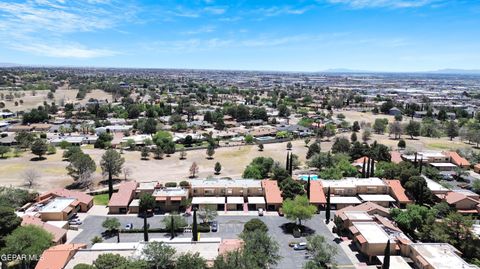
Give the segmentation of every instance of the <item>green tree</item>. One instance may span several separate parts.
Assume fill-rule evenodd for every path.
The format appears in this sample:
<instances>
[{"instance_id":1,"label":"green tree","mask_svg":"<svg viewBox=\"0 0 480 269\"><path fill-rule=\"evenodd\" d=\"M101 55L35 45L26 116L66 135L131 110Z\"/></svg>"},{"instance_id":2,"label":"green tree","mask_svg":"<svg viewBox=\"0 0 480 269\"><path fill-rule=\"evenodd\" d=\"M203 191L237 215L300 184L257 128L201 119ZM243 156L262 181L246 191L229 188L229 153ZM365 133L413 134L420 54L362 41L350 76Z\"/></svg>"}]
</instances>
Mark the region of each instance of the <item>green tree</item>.
<instances>
[{"instance_id":1,"label":"green tree","mask_svg":"<svg viewBox=\"0 0 480 269\"><path fill-rule=\"evenodd\" d=\"M206 152L207 156L207 159L213 159L213 155L215 154L215 149L214 145L210 144L209 144Z\"/></svg>"},{"instance_id":2,"label":"green tree","mask_svg":"<svg viewBox=\"0 0 480 269\"><path fill-rule=\"evenodd\" d=\"M142 253L146 260L153 268L158 269L171 269L174 265L174 261L175 249L167 245L162 242L150 242L143 248Z\"/></svg>"},{"instance_id":3,"label":"green tree","mask_svg":"<svg viewBox=\"0 0 480 269\"><path fill-rule=\"evenodd\" d=\"M320 144L315 142L316 143L312 143L308 148L307 154L306 155L306 159L309 159L316 154L320 153L321 151L321 149Z\"/></svg>"},{"instance_id":4,"label":"green tree","mask_svg":"<svg viewBox=\"0 0 480 269\"><path fill-rule=\"evenodd\" d=\"M90 175L95 172L96 168L96 165L94 161L88 154L84 154L84 153L80 151L80 152L76 153L73 155L69 156L70 162L70 163L66 168L68 172L69 175L75 180L79 180L83 176L88 174Z\"/></svg>"},{"instance_id":5,"label":"green tree","mask_svg":"<svg viewBox=\"0 0 480 269\"><path fill-rule=\"evenodd\" d=\"M149 240L148 233L148 224L147 220L149 212L155 208L155 200L154 198L151 194L145 193L140 196L139 209L139 210L142 215L144 223L143 227L144 237L144 241L148 241Z\"/></svg>"},{"instance_id":6,"label":"green tree","mask_svg":"<svg viewBox=\"0 0 480 269\"><path fill-rule=\"evenodd\" d=\"M27 259L19 260L23 268L34 268L35 263L37 262L44 250L48 249L52 245L53 235L42 228L34 225L19 226L10 234L4 238L5 246L0 252L4 255L26 255Z\"/></svg>"},{"instance_id":7,"label":"green tree","mask_svg":"<svg viewBox=\"0 0 480 269\"><path fill-rule=\"evenodd\" d=\"M150 154L150 152L149 148L145 146L146 147L142 147L141 152L141 157L143 160L147 160Z\"/></svg>"},{"instance_id":8,"label":"green tree","mask_svg":"<svg viewBox=\"0 0 480 269\"><path fill-rule=\"evenodd\" d=\"M63 159L67 159L68 161L72 162L72 159L69 159L73 156L79 153L83 153L83 152L80 147L76 146L69 146L63 153Z\"/></svg>"},{"instance_id":9,"label":"green tree","mask_svg":"<svg viewBox=\"0 0 480 269\"><path fill-rule=\"evenodd\" d=\"M449 137L451 141L456 137L459 135L459 128L456 122L452 120L448 122L446 126L446 132L448 137Z\"/></svg>"},{"instance_id":10,"label":"green tree","mask_svg":"<svg viewBox=\"0 0 480 269\"><path fill-rule=\"evenodd\" d=\"M165 229L169 230L167 231L176 230L186 227L188 225L186 221L182 216L178 215L171 215L168 217L166 217L162 219L162 223L165 225ZM172 221L173 219L173 223ZM173 228L172 226L173 224Z\"/></svg>"},{"instance_id":11,"label":"green tree","mask_svg":"<svg viewBox=\"0 0 480 269\"><path fill-rule=\"evenodd\" d=\"M117 241L119 241L119 230L121 226L120 222L119 222L118 218L113 217L113 218L108 217L103 221L102 225L103 229L104 227L108 233L113 234L117 234Z\"/></svg>"},{"instance_id":12,"label":"green tree","mask_svg":"<svg viewBox=\"0 0 480 269\"><path fill-rule=\"evenodd\" d=\"M31 148L31 152L35 155L37 155L40 160L44 154L45 155L48 149L48 144L42 139L37 139L32 143Z\"/></svg>"},{"instance_id":13,"label":"green tree","mask_svg":"<svg viewBox=\"0 0 480 269\"><path fill-rule=\"evenodd\" d=\"M15 136L15 141L19 144L21 148L29 148L33 141L35 141L36 137L34 133L24 131L17 133Z\"/></svg>"},{"instance_id":14,"label":"green tree","mask_svg":"<svg viewBox=\"0 0 480 269\"><path fill-rule=\"evenodd\" d=\"M153 158L157 159L161 159L163 158L164 152L162 148L158 146L155 146L155 149L154 147L153 152L155 157Z\"/></svg>"},{"instance_id":15,"label":"green tree","mask_svg":"<svg viewBox=\"0 0 480 269\"><path fill-rule=\"evenodd\" d=\"M404 139L400 139L397 145L397 147L402 149L406 148L406 143Z\"/></svg>"},{"instance_id":16,"label":"green tree","mask_svg":"<svg viewBox=\"0 0 480 269\"><path fill-rule=\"evenodd\" d=\"M334 264L335 262L334 258L338 252L337 248L333 245L329 244L323 236L319 235L316 235L307 237L307 251L311 257L309 263L312 263L318 267L310 267L313 268L324 268L328 264Z\"/></svg>"},{"instance_id":17,"label":"green tree","mask_svg":"<svg viewBox=\"0 0 480 269\"><path fill-rule=\"evenodd\" d=\"M124 257L119 254L105 253L107 254L100 254L97 258L93 263L96 269L115 269L120 267L128 262L128 260Z\"/></svg>"},{"instance_id":18,"label":"green tree","mask_svg":"<svg viewBox=\"0 0 480 269\"><path fill-rule=\"evenodd\" d=\"M386 128L388 124L388 119L377 119L379 118L375 119L374 123L372 127L375 133L379 134L383 134L384 133Z\"/></svg>"},{"instance_id":19,"label":"green tree","mask_svg":"<svg viewBox=\"0 0 480 269\"><path fill-rule=\"evenodd\" d=\"M11 148L10 150L10 147L6 146L0 146L0 157L3 158L4 158L4 155L10 152Z\"/></svg>"},{"instance_id":20,"label":"green tree","mask_svg":"<svg viewBox=\"0 0 480 269\"><path fill-rule=\"evenodd\" d=\"M94 145L95 148L105 149L111 146L111 142L113 140L113 136L109 133L108 132L104 132L99 135Z\"/></svg>"},{"instance_id":21,"label":"green tree","mask_svg":"<svg viewBox=\"0 0 480 269\"><path fill-rule=\"evenodd\" d=\"M249 135L246 135L244 139L245 141L245 143L250 144L252 144L254 140L254 137L253 136L248 134Z\"/></svg>"},{"instance_id":22,"label":"green tree","mask_svg":"<svg viewBox=\"0 0 480 269\"><path fill-rule=\"evenodd\" d=\"M22 220L22 219L17 216L14 209L6 206L0 205L0 247L2 247L4 242L3 241L4 237L11 233L14 230L21 224Z\"/></svg>"},{"instance_id":23,"label":"green tree","mask_svg":"<svg viewBox=\"0 0 480 269\"><path fill-rule=\"evenodd\" d=\"M404 129L405 129L405 132L408 136L409 134L412 140L415 136L419 136L420 134L421 125L420 122L414 121L415 120L410 120L408 124L406 125Z\"/></svg>"},{"instance_id":24,"label":"green tree","mask_svg":"<svg viewBox=\"0 0 480 269\"><path fill-rule=\"evenodd\" d=\"M218 162L216 162L214 168L215 174L218 174L216 175L220 174L222 167L220 163Z\"/></svg>"},{"instance_id":25,"label":"green tree","mask_svg":"<svg viewBox=\"0 0 480 269\"><path fill-rule=\"evenodd\" d=\"M289 198L284 201L282 207L285 214L287 218L296 222L298 221L299 225L303 222L301 221L311 219L315 213L316 213L317 209L314 205L310 205L308 198L305 196L297 195L293 200Z\"/></svg>"},{"instance_id":26,"label":"green tree","mask_svg":"<svg viewBox=\"0 0 480 269\"><path fill-rule=\"evenodd\" d=\"M257 218L253 218L245 223L244 226L243 233L253 232L254 231L259 230L263 232L268 232L268 228L266 224L261 220Z\"/></svg>"},{"instance_id":27,"label":"green tree","mask_svg":"<svg viewBox=\"0 0 480 269\"><path fill-rule=\"evenodd\" d=\"M246 268L253 268L266 269L271 268L279 263L281 257L278 253L279 251L279 247L278 243L271 238L268 234L264 232L259 230L243 233L239 236L244 240L243 253L246 263L249 267Z\"/></svg>"},{"instance_id":28,"label":"green tree","mask_svg":"<svg viewBox=\"0 0 480 269\"><path fill-rule=\"evenodd\" d=\"M202 221L203 223L207 223L213 221L218 215L216 208L217 207L211 206L206 206L197 211L198 216Z\"/></svg>"},{"instance_id":29,"label":"green tree","mask_svg":"<svg viewBox=\"0 0 480 269\"><path fill-rule=\"evenodd\" d=\"M299 182L294 180L289 177L281 182L280 183L280 187L282 191L282 196L284 199L288 199L288 198L292 199L296 197L298 195L302 195L305 193L304 186Z\"/></svg>"},{"instance_id":30,"label":"green tree","mask_svg":"<svg viewBox=\"0 0 480 269\"><path fill-rule=\"evenodd\" d=\"M125 161L123 157L115 150L113 149L108 149L103 155L100 164L103 174L107 174L108 176L109 192L109 197L110 199L113 193L113 176L117 176L121 173L122 167Z\"/></svg>"},{"instance_id":31,"label":"green tree","mask_svg":"<svg viewBox=\"0 0 480 269\"><path fill-rule=\"evenodd\" d=\"M337 138L332 146L332 153L349 153L350 149L350 142L347 138L343 137L339 137L341 138Z\"/></svg>"},{"instance_id":32,"label":"green tree","mask_svg":"<svg viewBox=\"0 0 480 269\"><path fill-rule=\"evenodd\" d=\"M175 268L178 269L204 269L208 268L207 265L206 260L202 257L200 256L198 252L194 253L194 254L187 252L188 253L181 254L177 259Z\"/></svg>"},{"instance_id":33,"label":"green tree","mask_svg":"<svg viewBox=\"0 0 480 269\"><path fill-rule=\"evenodd\" d=\"M429 189L427 185L426 181L423 177L419 176L412 176L404 185L406 191L410 193L416 201L420 204L431 201L431 198L432 194Z\"/></svg>"}]
</instances>

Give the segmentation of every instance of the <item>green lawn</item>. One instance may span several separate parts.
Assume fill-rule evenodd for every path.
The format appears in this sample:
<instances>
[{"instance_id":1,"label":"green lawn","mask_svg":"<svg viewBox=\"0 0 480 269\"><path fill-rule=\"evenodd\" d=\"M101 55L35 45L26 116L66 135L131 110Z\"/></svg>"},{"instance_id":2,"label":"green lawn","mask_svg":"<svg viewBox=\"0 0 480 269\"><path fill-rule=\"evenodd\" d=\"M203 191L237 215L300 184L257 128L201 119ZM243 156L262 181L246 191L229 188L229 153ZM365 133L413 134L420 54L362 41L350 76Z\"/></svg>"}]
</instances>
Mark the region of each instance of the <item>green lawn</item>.
<instances>
[{"instance_id":1,"label":"green lawn","mask_svg":"<svg viewBox=\"0 0 480 269\"><path fill-rule=\"evenodd\" d=\"M108 205L109 199L109 198L108 194L99 194L94 196L94 204L97 205Z\"/></svg>"}]
</instances>

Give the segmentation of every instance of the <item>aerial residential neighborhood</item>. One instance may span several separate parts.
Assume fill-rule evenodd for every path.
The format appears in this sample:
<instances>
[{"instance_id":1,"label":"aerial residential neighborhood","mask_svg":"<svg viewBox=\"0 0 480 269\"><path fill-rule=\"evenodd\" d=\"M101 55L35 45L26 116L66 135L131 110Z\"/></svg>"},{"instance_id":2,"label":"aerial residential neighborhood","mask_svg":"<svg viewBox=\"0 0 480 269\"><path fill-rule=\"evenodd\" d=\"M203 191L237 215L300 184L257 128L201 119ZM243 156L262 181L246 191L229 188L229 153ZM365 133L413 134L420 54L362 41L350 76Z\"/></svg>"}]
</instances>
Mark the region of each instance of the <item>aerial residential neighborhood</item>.
<instances>
[{"instance_id":1,"label":"aerial residential neighborhood","mask_svg":"<svg viewBox=\"0 0 480 269\"><path fill-rule=\"evenodd\" d=\"M480 269L480 1L441 0L189 0L1 0L0 9L0 269Z\"/></svg>"}]
</instances>

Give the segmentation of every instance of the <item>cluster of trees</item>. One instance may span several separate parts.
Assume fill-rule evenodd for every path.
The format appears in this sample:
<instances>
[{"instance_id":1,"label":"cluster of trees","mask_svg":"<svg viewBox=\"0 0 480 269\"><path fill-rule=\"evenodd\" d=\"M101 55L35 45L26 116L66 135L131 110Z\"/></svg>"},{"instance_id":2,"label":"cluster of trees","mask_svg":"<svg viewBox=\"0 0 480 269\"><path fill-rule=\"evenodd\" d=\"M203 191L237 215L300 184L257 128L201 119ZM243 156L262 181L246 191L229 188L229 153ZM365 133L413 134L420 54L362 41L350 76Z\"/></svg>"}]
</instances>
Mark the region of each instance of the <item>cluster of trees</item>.
<instances>
[{"instance_id":1,"label":"cluster of trees","mask_svg":"<svg viewBox=\"0 0 480 269\"><path fill-rule=\"evenodd\" d=\"M82 151L80 147L76 146L72 146L66 149L63 154L63 158L69 161L69 164L66 168L69 175L76 181L78 188L82 188L91 187L93 174L96 169L96 165L94 161L90 156Z\"/></svg>"},{"instance_id":2,"label":"cluster of trees","mask_svg":"<svg viewBox=\"0 0 480 269\"><path fill-rule=\"evenodd\" d=\"M402 230L414 238L426 242L444 242L449 243L461 251L464 258L475 264L480 264L480 259L477 257L480 250L480 239L472 233L472 229L473 221L471 217L460 214L452 210L449 205L444 202L435 205L431 208L419 205L408 205L406 210L395 209L391 209L391 216ZM437 221L438 217L443 220Z\"/></svg>"}]
</instances>

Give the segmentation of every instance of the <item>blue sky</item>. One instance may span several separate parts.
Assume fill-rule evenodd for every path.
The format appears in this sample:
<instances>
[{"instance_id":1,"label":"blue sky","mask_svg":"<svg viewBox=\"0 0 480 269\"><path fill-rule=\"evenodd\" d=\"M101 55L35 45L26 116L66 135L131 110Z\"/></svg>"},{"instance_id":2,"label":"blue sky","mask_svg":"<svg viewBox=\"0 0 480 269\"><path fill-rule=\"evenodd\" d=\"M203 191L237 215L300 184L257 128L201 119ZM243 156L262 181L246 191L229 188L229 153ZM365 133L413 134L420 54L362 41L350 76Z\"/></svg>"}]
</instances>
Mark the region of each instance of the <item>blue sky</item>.
<instances>
[{"instance_id":1,"label":"blue sky","mask_svg":"<svg viewBox=\"0 0 480 269\"><path fill-rule=\"evenodd\" d=\"M234 1L212 0L34 0L0 0L0 62L42 65L123 67L215 69L305 71L318 71L335 68L380 71L422 71L446 68L480 69L480 0L472 0L246 0Z\"/></svg>"}]
</instances>

